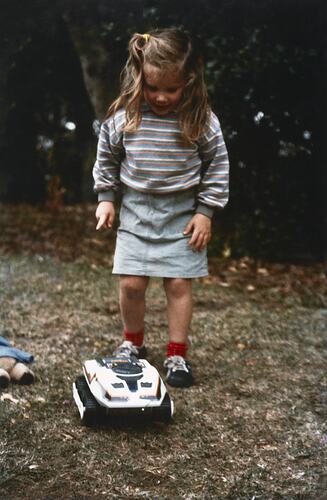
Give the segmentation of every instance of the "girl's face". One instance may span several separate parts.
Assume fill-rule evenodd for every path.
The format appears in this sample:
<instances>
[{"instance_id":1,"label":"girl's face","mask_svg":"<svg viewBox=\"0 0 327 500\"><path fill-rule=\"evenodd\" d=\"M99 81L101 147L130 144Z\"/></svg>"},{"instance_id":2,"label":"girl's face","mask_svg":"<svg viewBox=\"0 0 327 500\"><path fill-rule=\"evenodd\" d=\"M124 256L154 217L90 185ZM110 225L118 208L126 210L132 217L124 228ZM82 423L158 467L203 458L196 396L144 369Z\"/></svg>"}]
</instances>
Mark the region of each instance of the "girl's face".
<instances>
[{"instance_id":1,"label":"girl's face","mask_svg":"<svg viewBox=\"0 0 327 500\"><path fill-rule=\"evenodd\" d=\"M175 109L181 100L184 87L184 83L177 69L175 71L169 71L163 72L154 66L145 63L144 68L144 96L145 100L149 105L151 109L156 115L161 116L166 115Z\"/></svg>"}]
</instances>

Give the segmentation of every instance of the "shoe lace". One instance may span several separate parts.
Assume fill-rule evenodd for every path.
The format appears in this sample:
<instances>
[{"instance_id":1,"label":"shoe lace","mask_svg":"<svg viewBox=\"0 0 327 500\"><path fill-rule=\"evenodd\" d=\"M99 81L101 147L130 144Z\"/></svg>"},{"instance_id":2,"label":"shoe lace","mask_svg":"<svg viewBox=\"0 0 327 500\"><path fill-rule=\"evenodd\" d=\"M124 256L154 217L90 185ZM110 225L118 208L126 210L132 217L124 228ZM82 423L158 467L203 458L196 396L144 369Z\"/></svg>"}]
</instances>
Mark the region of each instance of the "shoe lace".
<instances>
[{"instance_id":1,"label":"shoe lace","mask_svg":"<svg viewBox=\"0 0 327 500\"><path fill-rule=\"evenodd\" d=\"M179 370L184 371L188 373L189 371L186 361L182 356L175 355L167 358L164 362L164 367L173 371Z\"/></svg>"},{"instance_id":2,"label":"shoe lace","mask_svg":"<svg viewBox=\"0 0 327 500\"><path fill-rule=\"evenodd\" d=\"M136 346L134 346L132 342L125 340L114 352L114 356L118 356L129 357L132 355L138 356L138 350Z\"/></svg>"}]
</instances>

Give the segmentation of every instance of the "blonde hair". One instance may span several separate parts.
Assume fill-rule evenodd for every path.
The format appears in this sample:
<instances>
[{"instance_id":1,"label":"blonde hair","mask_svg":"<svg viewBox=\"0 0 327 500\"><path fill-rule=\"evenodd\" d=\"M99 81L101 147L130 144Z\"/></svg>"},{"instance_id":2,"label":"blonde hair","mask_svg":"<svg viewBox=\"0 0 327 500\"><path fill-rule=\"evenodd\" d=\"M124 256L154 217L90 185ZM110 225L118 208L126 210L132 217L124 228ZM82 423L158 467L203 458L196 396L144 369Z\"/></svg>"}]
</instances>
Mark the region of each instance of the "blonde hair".
<instances>
[{"instance_id":1,"label":"blonde hair","mask_svg":"<svg viewBox=\"0 0 327 500\"><path fill-rule=\"evenodd\" d=\"M204 66L202 58L194 43L186 32L174 28L162 30L154 30L142 35L137 33L133 35L129 43L129 55L121 76L121 88L119 97L112 103L107 112L105 119L117 112L120 108L124 107L126 112L126 120L124 131L133 132L139 127L141 120L141 107L143 100L143 92L144 76L143 69L145 64L151 65L164 72L177 67L185 83L181 100L177 110L177 114L184 139L188 142L194 142L201 136L208 121L208 115L210 110L206 85L204 79Z\"/></svg>"}]
</instances>

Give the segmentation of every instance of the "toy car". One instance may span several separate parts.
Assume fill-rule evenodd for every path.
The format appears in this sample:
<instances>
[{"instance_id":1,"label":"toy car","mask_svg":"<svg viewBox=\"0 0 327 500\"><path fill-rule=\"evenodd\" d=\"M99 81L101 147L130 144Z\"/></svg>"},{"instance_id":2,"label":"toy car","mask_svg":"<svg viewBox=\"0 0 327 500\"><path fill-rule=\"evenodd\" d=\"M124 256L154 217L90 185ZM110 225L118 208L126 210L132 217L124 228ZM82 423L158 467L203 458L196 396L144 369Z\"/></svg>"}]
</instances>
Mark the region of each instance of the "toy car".
<instances>
[{"instance_id":1,"label":"toy car","mask_svg":"<svg viewBox=\"0 0 327 500\"><path fill-rule=\"evenodd\" d=\"M139 420L154 420L168 423L172 417L174 410L174 405L158 372L146 359L139 359L134 356L127 357L119 356L115 357L99 358L85 361L83 365L83 374L76 379L73 385L73 396L81 417L81 422L85 425L90 426L116 419Z\"/></svg>"}]
</instances>

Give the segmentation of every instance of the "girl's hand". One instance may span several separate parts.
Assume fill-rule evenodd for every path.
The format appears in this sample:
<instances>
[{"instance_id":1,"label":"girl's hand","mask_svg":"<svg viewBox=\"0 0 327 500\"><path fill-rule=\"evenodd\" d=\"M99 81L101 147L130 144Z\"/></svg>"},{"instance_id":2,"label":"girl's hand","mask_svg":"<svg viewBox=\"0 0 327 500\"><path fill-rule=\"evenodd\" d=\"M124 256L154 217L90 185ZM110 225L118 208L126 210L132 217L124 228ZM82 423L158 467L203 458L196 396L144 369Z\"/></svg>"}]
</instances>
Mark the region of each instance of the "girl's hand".
<instances>
[{"instance_id":1,"label":"girl's hand","mask_svg":"<svg viewBox=\"0 0 327 500\"><path fill-rule=\"evenodd\" d=\"M98 222L96 228L96 230L103 229L107 229L105 228L111 229L114 221L115 215L115 208L113 202L109 201L101 201L98 205L95 216Z\"/></svg>"},{"instance_id":2,"label":"girl's hand","mask_svg":"<svg viewBox=\"0 0 327 500\"><path fill-rule=\"evenodd\" d=\"M194 250L198 251L202 251L207 245L211 238L211 228L212 222L210 218L202 214L196 213L192 218L184 230L184 235L188 234L192 232L192 235L190 239L189 244Z\"/></svg>"}]
</instances>

